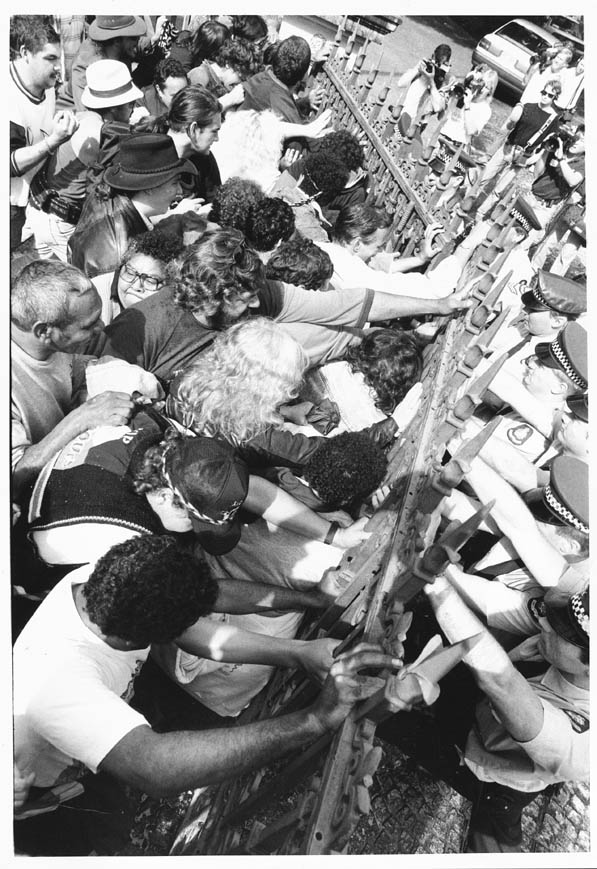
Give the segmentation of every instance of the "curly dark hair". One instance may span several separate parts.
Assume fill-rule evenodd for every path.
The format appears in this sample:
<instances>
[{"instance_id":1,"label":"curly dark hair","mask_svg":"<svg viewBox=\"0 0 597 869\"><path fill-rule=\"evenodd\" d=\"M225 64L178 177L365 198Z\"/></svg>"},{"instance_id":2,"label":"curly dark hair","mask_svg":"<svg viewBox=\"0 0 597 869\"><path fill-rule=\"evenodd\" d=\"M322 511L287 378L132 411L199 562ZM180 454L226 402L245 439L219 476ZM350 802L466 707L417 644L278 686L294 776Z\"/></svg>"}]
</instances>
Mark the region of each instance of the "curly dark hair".
<instances>
[{"instance_id":1,"label":"curly dark hair","mask_svg":"<svg viewBox=\"0 0 597 869\"><path fill-rule=\"evenodd\" d=\"M349 169L332 153L318 151L308 155L303 162L303 171L304 177L301 187L305 193L310 196L320 195L324 200L328 200L339 194L346 184L349 177Z\"/></svg>"},{"instance_id":2,"label":"curly dark hair","mask_svg":"<svg viewBox=\"0 0 597 869\"><path fill-rule=\"evenodd\" d=\"M53 26L52 16L42 15L11 15L9 32L11 59L18 58L21 46L33 54L40 52L47 43L54 45L60 43L60 37Z\"/></svg>"},{"instance_id":3,"label":"curly dark hair","mask_svg":"<svg viewBox=\"0 0 597 869\"><path fill-rule=\"evenodd\" d=\"M349 504L356 500L361 500L377 489L385 475L387 467L387 459L382 449L363 432L346 432L326 440L316 451L305 465L303 471L303 478L327 506L336 509Z\"/></svg>"},{"instance_id":4,"label":"curly dark hair","mask_svg":"<svg viewBox=\"0 0 597 869\"><path fill-rule=\"evenodd\" d=\"M301 81L308 71L311 60L311 52L308 42L300 36L291 36L279 43L272 57L272 71L279 80L288 87L293 87Z\"/></svg>"},{"instance_id":5,"label":"curly dark hair","mask_svg":"<svg viewBox=\"0 0 597 869\"><path fill-rule=\"evenodd\" d=\"M122 263L127 262L135 254L139 253L149 256L166 264L177 258L183 249L183 241L182 237L174 233L157 230L148 231L130 239L128 247L123 256Z\"/></svg>"},{"instance_id":6,"label":"curly dark hair","mask_svg":"<svg viewBox=\"0 0 597 869\"><path fill-rule=\"evenodd\" d=\"M273 253L266 264L266 275L268 279L281 281L301 287L308 290L319 290L332 276L334 269L332 261L327 252L315 244L312 240L300 236L281 243Z\"/></svg>"},{"instance_id":7,"label":"curly dark hair","mask_svg":"<svg viewBox=\"0 0 597 869\"><path fill-rule=\"evenodd\" d=\"M263 17L256 15L232 15L232 32L235 38L241 38L251 42L258 42L267 37L268 31L267 24Z\"/></svg>"},{"instance_id":8,"label":"curly dark hair","mask_svg":"<svg viewBox=\"0 0 597 869\"><path fill-rule=\"evenodd\" d=\"M365 157L364 150L355 135L346 130L339 130L331 133L325 136L319 141L316 149L321 153L329 153L333 155L338 159L351 171L359 169L364 165Z\"/></svg>"},{"instance_id":9,"label":"curly dark hair","mask_svg":"<svg viewBox=\"0 0 597 869\"><path fill-rule=\"evenodd\" d=\"M198 28L193 35L191 44L192 58L192 67L198 66L205 60L214 60L223 44L231 35L228 27L221 23L215 20L210 19L203 22Z\"/></svg>"},{"instance_id":10,"label":"curly dark hair","mask_svg":"<svg viewBox=\"0 0 597 869\"><path fill-rule=\"evenodd\" d=\"M261 187L253 181L237 177L231 177L216 190L213 201L209 219L224 228L232 228L245 232L247 217L250 208L263 199L265 195Z\"/></svg>"},{"instance_id":11,"label":"curly dark hair","mask_svg":"<svg viewBox=\"0 0 597 869\"><path fill-rule=\"evenodd\" d=\"M156 65L153 77L153 85L163 89L165 83L168 78L184 78L188 82L187 73L181 62L173 58L165 58Z\"/></svg>"},{"instance_id":12,"label":"curly dark hair","mask_svg":"<svg viewBox=\"0 0 597 869\"><path fill-rule=\"evenodd\" d=\"M164 643L172 641L212 609L218 595L218 586L206 563L182 547L170 536L142 535L116 545L98 560L84 588L84 593L87 613L92 622L97 625L105 636L118 638L134 644L134 648L143 648L153 643Z\"/></svg>"},{"instance_id":13,"label":"curly dark hair","mask_svg":"<svg viewBox=\"0 0 597 869\"><path fill-rule=\"evenodd\" d=\"M406 332L389 329L371 329L366 332L361 344L349 348L344 355L344 359L349 363L353 371L358 371L362 373L366 382L374 391L377 397L376 406L385 413L390 414L412 386L421 378L423 367L422 352L416 339Z\"/></svg>"},{"instance_id":14,"label":"curly dark hair","mask_svg":"<svg viewBox=\"0 0 597 869\"><path fill-rule=\"evenodd\" d=\"M265 197L250 207L247 215L245 232L248 241L256 251L270 251L281 241L287 241L293 234L295 227L295 219L293 210L289 204L280 198L276 197Z\"/></svg>"},{"instance_id":15,"label":"curly dark hair","mask_svg":"<svg viewBox=\"0 0 597 869\"><path fill-rule=\"evenodd\" d=\"M265 277L264 266L256 253L248 247L243 233L234 229L221 229L206 233L202 239L190 247L174 282L176 304L183 309L192 312L200 312L211 318L218 314L225 302L240 294L249 293L253 295L263 288Z\"/></svg>"},{"instance_id":16,"label":"curly dark hair","mask_svg":"<svg viewBox=\"0 0 597 869\"><path fill-rule=\"evenodd\" d=\"M262 66L259 50L250 42L244 39L236 38L226 40L220 49L214 61L222 67L228 67L234 70L238 75L242 82L260 70Z\"/></svg>"},{"instance_id":17,"label":"curly dark hair","mask_svg":"<svg viewBox=\"0 0 597 869\"><path fill-rule=\"evenodd\" d=\"M343 243L348 243L357 238L367 239L375 234L378 229L388 228L392 222L392 217L387 210L360 203L340 209L332 234L334 240Z\"/></svg>"}]
</instances>

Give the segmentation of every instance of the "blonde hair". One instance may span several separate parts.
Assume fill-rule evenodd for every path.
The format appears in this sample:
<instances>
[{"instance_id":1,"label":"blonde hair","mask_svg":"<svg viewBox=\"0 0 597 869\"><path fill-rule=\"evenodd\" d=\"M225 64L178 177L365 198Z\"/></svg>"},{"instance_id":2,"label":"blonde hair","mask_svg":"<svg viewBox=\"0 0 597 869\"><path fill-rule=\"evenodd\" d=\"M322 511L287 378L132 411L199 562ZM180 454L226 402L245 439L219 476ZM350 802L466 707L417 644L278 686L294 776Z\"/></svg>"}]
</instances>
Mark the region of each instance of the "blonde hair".
<instances>
[{"instance_id":1,"label":"blonde hair","mask_svg":"<svg viewBox=\"0 0 597 869\"><path fill-rule=\"evenodd\" d=\"M232 326L219 336L194 364L177 376L173 382L168 404L168 413L184 426L195 433L222 437L236 445L243 443L283 420L277 408L296 395L308 363L307 357L301 346L276 323L263 317L252 317L249 321Z\"/></svg>"},{"instance_id":2,"label":"blonde hair","mask_svg":"<svg viewBox=\"0 0 597 869\"><path fill-rule=\"evenodd\" d=\"M234 176L256 182L266 191L272 186L279 174L278 166L283 150L283 139L282 124L274 112L267 110L260 112L253 110L244 110L228 113L219 135L219 141L213 145L212 150L217 160L222 182Z\"/></svg>"}]
</instances>

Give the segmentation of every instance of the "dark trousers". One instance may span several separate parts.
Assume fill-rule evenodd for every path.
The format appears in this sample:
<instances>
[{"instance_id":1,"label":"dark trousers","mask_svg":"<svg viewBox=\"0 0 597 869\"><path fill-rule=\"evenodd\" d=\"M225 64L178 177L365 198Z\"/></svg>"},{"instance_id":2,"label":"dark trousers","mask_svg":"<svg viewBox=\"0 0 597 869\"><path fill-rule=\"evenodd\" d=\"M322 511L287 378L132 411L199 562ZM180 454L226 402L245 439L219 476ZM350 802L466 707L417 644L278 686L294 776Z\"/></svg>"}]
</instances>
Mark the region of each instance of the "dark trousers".
<instances>
[{"instance_id":1,"label":"dark trousers","mask_svg":"<svg viewBox=\"0 0 597 869\"><path fill-rule=\"evenodd\" d=\"M26 219L26 209L23 207L11 205L10 208L10 250L13 251L21 244L22 232Z\"/></svg>"},{"instance_id":2,"label":"dark trousers","mask_svg":"<svg viewBox=\"0 0 597 869\"><path fill-rule=\"evenodd\" d=\"M523 808L535 798L538 792L525 793L493 782L481 782L467 766L462 766L456 746L462 750L474 721L474 712L481 695L468 669L462 663L442 680L441 693L431 715L414 712L394 716L378 726L376 736L398 746L435 777L444 781L470 801L472 805L468 839L465 850L469 852L519 852L522 844L521 816Z\"/></svg>"}]
</instances>

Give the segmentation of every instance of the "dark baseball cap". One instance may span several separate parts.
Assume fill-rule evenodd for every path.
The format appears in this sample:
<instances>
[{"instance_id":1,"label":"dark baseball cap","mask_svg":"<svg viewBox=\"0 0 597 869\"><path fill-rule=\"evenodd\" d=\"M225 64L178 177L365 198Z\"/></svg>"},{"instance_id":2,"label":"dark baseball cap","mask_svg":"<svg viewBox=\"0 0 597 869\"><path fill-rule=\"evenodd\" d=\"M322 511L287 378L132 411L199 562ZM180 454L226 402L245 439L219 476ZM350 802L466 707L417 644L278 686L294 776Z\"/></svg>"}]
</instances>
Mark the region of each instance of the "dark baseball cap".
<instances>
[{"instance_id":1,"label":"dark baseball cap","mask_svg":"<svg viewBox=\"0 0 597 869\"><path fill-rule=\"evenodd\" d=\"M198 436L185 438L174 443L167 451L164 458L164 474L171 488L187 508L198 541L207 552L217 555L230 551L240 541L241 527L239 511L247 496L249 479L248 467L228 442L214 438Z\"/></svg>"}]
</instances>

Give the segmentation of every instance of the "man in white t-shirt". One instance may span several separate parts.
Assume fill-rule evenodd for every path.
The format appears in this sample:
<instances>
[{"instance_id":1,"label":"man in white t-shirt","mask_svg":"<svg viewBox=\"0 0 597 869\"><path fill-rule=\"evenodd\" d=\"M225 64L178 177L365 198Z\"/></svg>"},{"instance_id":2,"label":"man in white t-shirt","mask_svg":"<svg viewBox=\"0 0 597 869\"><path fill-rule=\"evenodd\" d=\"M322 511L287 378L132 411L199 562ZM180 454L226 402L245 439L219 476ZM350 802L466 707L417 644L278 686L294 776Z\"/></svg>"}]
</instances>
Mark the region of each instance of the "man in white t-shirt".
<instances>
[{"instance_id":1,"label":"man in white t-shirt","mask_svg":"<svg viewBox=\"0 0 597 869\"><path fill-rule=\"evenodd\" d=\"M20 785L17 812L27 811L42 794L26 788L50 788L80 778L84 768L101 772L152 795L166 796L239 776L310 743L340 726L363 691L357 673L363 667L394 667L402 663L369 645L337 658L318 698L306 709L252 725L218 730L157 733L144 716L129 706L134 678L146 659L151 643L175 642L192 653L194 622L219 605L220 590L205 565L169 537L146 535L116 545L92 567L86 566L70 574L48 595L18 637L14 649L14 689L15 765ZM286 590L272 590L276 607ZM27 840L19 842L27 853Z\"/></svg>"}]
</instances>

